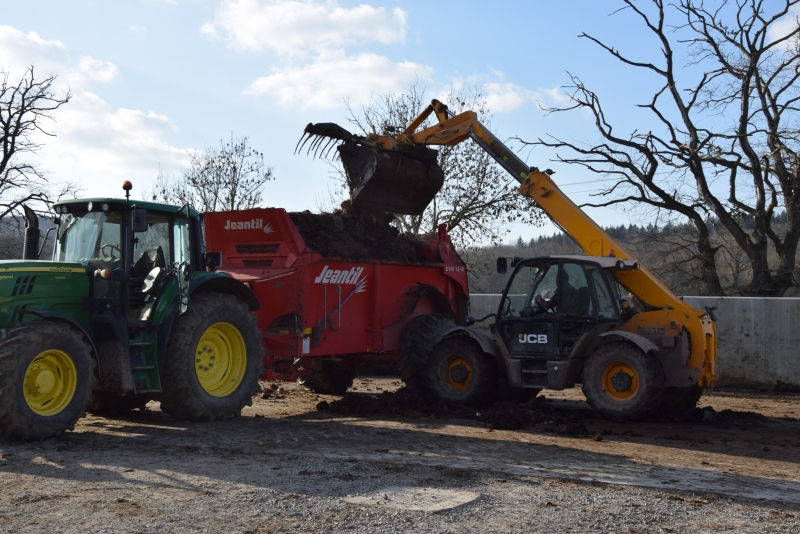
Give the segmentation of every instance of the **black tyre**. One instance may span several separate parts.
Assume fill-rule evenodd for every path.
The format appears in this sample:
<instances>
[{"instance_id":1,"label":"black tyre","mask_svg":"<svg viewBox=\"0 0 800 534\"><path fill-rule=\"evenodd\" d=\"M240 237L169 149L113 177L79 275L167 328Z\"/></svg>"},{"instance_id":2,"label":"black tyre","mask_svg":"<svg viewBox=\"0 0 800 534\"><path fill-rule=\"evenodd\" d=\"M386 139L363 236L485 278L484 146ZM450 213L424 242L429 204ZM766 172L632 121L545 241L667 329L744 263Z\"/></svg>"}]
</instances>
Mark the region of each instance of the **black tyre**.
<instances>
[{"instance_id":1,"label":"black tyre","mask_svg":"<svg viewBox=\"0 0 800 534\"><path fill-rule=\"evenodd\" d=\"M322 361L322 369L313 371L300 379L300 384L312 391L322 394L338 395L342 395L352 386L356 372L355 368L348 367L340 365L336 362L328 361Z\"/></svg>"},{"instance_id":2,"label":"black tyre","mask_svg":"<svg viewBox=\"0 0 800 534\"><path fill-rule=\"evenodd\" d=\"M259 375L263 372L261 336L255 315L250 312L246 303L228 294L216 293L205 293L193 297L187 311L177 318L169 337L162 375L161 410L177 418L187 420L215 420L238 415L245 406L252 404L252 394L257 388Z\"/></svg>"},{"instance_id":3,"label":"black tyre","mask_svg":"<svg viewBox=\"0 0 800 534\"><path fill-rule=\"evenodd\" d=\"M90 347L79 332L65 324L45 321L36 321L10 330L6 338L0 342L0 437L21 440L46 438L68 429L72 430L77 420L85 415L85 407L91 396L95 364Z\"/></svg>"},{"instance_id":4,"label":"black tyre","mask_svg":"<svg viewBox=\"0 0 800 534\"><path fill-rule=\"evenodd\" d=\"M143 395L134 395L130 394L122 396L112 392L106 391L93 391L93 399L86 405L86 411L98 415L110 415L123 414L131 411L137 409L144 411L147 404L151 399Z\"/></svg>"},{"instance_id":5,"label":"black tyre","mask_svg":"<svg viewBox=\"0 0 800 534\"><path fill-rule=\"evenodd\" d=\"M429 389L433 386L428 380L428 366L432 350L438 341L442 331L455 326L453 319L441 314L425 314L413 318L404 328L400 341L400 371L402 379L408 388Z\"/></svg>"},{"instance_id":6,"label":"black tyre","mask_svg":"<svg viewBox=\"0 0 800 534\"><path fill-rule=\"evenodd\" d=\"M632 420L644 417L658 408L665 391L665 378L661 364L654 356L645 354L637 346L624 342L614 342L600 347L588 360L584 366L582 390L588 402L595 410L608 417L621 420Z\"/></svg>"},{"instance_id":7,"label":"black tyre","mask_svg":"<svg viewBox=\"0 0 800 534\"><path fill-rule=\"evenodd\" d=\"M429 378L433 391L441 398L447 401L460 404L469 404L486 401L494 394L496 387L496 373L494 363L489 356L484 353L476 343L465 337L444 338L433 350L428 366Z\"/></svg>"},{"instance_id":8,"label":"black tyre","mask_svg":"<svg viewBox=\"0 0 800 534\"><path fill-rule=\"evenodd\" d=\"M697 403L703 394L704 388L696 384L686 387L666 387L661 402L659 411L665 415L680 416L693 412L697 405Z\"/></svg>"}]
</instances>

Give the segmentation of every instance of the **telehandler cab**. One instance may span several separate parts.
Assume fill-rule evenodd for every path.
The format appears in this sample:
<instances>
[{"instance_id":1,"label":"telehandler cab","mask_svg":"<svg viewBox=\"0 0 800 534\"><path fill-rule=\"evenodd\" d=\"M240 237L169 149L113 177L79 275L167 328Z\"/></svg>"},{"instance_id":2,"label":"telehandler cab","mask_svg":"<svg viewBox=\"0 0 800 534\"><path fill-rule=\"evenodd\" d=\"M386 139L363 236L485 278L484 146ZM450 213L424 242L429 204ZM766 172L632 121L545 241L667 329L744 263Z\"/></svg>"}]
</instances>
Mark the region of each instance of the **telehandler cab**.
<instances>
[{"instance_id":1,"label":"telehandler cab","mask_svg":"<svg viewBox=\"0 0 800 534\"><path fill-rule=\"evenodd\" d=\"M27 224L24 260L0 261L0 437L15 439L43 438L73 427L86 409L97 412L122 411L144 406L151 399L160 399L163 411L182 419L215 419L238 415L243 407L250 404L262 366L261 336L253 312L260 304L246 285L221 272L206 272L206 266L215 259L204 255L200 214L194 209L130 200L131 182L125 182L126 199L91 198L60 201L52 207L58 217L53 261L38 261L39 224L32 210L26 210Z\"/></svg>"},{"instance_id":2,"label":"telehandler cab","mask_svg":"<svg viewBox=\"0 0 800 534\"><path fill-rule=\"evenodd\" d=\"M435 99L407 128L394 134L356 136L334 124L308 124L299 148L314 137L308 151L330 150L336 144L349 183L353 209L372 209L404 214L421 214L441 187L443 176L430 145L452 146L471 138L520 183L520 193L532 199L588 256L535 258L515 263L515 270L503 294L499 311L481 320L494 316L493 338L473 328L456 325L442 317L427 346L434 346L431 352L401 354L401 359L414 361L416 370L441 397L458 402L471 402L500 390L505 395L525 398L544 388L562 389L581 382L589 404L610 417L633 419L644 416L663 404L681 410L695 407L704 387L714 385L717 338L711 310L699 311L686 304L566 196L551 178L552 171L529 167L479 122L476 112L466 111L454 116L445 105ZM642 306L635 310L621 296L622 290L632 293ZM555 303L541 296L543 284L548 284L555 295ZM421 129L432 115L437 120ZM497 265L504 272L504 259Z\"/></svg>"}]
</instances>

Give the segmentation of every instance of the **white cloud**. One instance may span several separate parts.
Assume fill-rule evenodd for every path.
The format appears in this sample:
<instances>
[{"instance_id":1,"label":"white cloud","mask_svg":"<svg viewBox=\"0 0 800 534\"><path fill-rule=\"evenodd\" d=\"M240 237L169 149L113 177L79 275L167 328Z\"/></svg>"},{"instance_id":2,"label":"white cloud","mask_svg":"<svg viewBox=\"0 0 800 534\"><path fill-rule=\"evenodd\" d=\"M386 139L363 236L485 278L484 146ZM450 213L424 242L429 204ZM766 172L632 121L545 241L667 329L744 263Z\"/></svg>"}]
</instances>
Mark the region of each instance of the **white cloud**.
<instances>
[{"instance_id":1,"label":"white cloud","mask_svg":"<svg viewBox=\"0 0 800 534\"><path fill-rule=\"evenodd\" d=\"M304 0L225 0L218 9L213 22L205 23L200 31L209 38L224 38L232 48L243 51L272 50L283 56L293 56L339 48L359 42L372 41L383 43L403 42L406 34L406 13L398 8L388 10L367 5L360 5L351 9L341 7L333 0L322 1Z\"/></svg>"},{"instance_id":2,"label":"white cloud","mask_svg":"<svg viewBox=\"0 0 800 534\"><path fill-rule=\"evenodd\" d=\"M407 61L395 62L384 56L366 53L353 56L339 55L335 57L326 57L304 66L281 69L253 81L246 92L255 95L271 95L283 106L296 105L304 109L342 108L345 98L353 105L360 105L368 102L373 95L386 93L390 91L405 90L417 81L426 82L433 79L433 69L428 66Z\"/></svg>"},{"instance_id":3,"label":"white cloud","mask_svg":"<svg viewBox=\"0 0 800 534\"><path fill-rule=\"evenodd\" d=\"M547 89L542 87L535 90L529 90L512 83L488 82L482 85L489 109L496 113L504 113L516 110L529 103L536 103L544 107L565 104L570 100L558 87Z\"/></svg>"},{"instance_id":4,"label":"white cloud","mask_svg":"<svg viewBox=\"0 0 800 534\"><path fill-rule=\"evenodd\" d=\"M797 29L800 16L800 5L796 5L789 9L788 14L770 26L768 33L768 39L772 42L786 36ZM793 39L786 42L784 46L788 49L796 39Z\"/></svg>"},{"instance_id":5,"label":"white cloud","mask_svg":"<svg viewBox=\"0 0 800 534\"><path fill-rule=\"evenodd\" d=\"M0 26L0 67L8 71L12 81L19 78L29 65L34 65L37 80L53 74L59 76L53 88L56 93L68 88L72 93L72 100L53 113L55 121L43 123L43 128L57 136L42 138L41 164L55 179L81 182L88 194L107 190L109 178L115 186L116 179L131 178L149 179L155 175L160 165L170 172L186 162L186 151L170 145L164 137L177 129L166 116L155 112L122 108L114 109L101 96L89 89L94 83L107 84L119 77L118 69L112 62L87 56L80 57L77 61L71 59L64 44L59 41L43 39L34 33L25 34L9 26ZM116 186L107 194L116 194Z\"/></svg>"},{"instance_id":6,"label":"white cloud","mask_svg":"<svg viewBox=\"0 0 800 534\"><path fill-rule=\"evenodd\" d=\"M84 56L79 59L78 70L83 76L89 79L105 83L112 81L118 74L116 66L112 62L95 59L89 56Z\"/></svg>"}]
</instances>

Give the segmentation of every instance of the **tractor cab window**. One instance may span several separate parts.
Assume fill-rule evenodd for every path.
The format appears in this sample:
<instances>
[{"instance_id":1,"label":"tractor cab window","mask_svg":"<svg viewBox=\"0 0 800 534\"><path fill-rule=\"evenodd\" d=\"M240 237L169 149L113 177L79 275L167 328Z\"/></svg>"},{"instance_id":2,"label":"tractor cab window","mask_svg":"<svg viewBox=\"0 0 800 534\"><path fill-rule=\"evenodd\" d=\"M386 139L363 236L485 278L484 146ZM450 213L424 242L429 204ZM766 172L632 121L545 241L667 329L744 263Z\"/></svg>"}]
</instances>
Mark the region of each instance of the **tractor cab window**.
<instances>
[{"instance_id":1,"label":"tractor cab window","mask_svg":"<svg viewBox=\"0 0 800 534\"><path fill-rule=\"evenodd\" d=\"M153 213L148 213L148 231L135 234L132 261L137 263L145 255L155 258L153 261L154 265L164 267L171 265L170 234L169 217L165 215L161 215ZM160 254L161 258L157 258Z\"/></svg>"},{"instance_id":2,"label":"tractor cab window","mask_svg":"<svg viewBox=\"0 0 800 534\"><path fill-rule=\"evenodd\" d=\"M78 212L62 216L57 235L55 258L59 261L72 262L78 262L87 267L114 269L120 267L121 253L120 243L121 235L120 224L122 215L118 212Z\"/></svg>"}]
</instances>

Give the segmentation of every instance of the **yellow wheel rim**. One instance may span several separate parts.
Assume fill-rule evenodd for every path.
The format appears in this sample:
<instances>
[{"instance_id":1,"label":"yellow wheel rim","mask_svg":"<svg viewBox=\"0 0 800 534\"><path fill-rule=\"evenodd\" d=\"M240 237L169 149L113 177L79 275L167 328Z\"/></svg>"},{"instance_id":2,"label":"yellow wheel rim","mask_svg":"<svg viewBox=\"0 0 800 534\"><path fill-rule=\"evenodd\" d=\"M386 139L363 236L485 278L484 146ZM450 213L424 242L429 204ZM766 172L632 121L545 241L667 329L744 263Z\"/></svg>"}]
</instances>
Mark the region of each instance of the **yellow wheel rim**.
<instances>
[{"instance_id":1,"label":"yellow wheel rim","mask_svg":"<svg viewBox=\"0 0 800 534\"><path fill-rule=\"evenodd\" d=\"M632 398L638 391L639 383L638 374L632 366L623 362L615 362L607 366L603 374L603 388L606 394L616 400L626 400Z\"/></svg>"},{"instance_id":2,"label":"yellow wheel rim","mask_svg":"<svg viewBox=\"0 0 800 534\"><path fill-rule=\"evenodd\" d=\"M230 323L220 322L212 325L202 334L195 350L195 370L201 387L210 395L221 398L226 397L236 391L243 381L247 365L247 351L244 339L239 330Z\"/></svg>"},{"instance_id":3,"label":"yellow wheel rim","mask_svg":"<svg viewBox=\"0 0 800 534\"><path fill-rule=\"evenodd\" d=\"M465 359L461 357L455 356L447 361L446 374L446 380L451 387L458 389L465 389L470 386L473 376L473 370L469 362Z\"/></svg>"},{"instance_id":4,"label":"yellow wheel rim","mask_svg":"<svg viewBox=\"0 0 800 534\"><path fill-rule=\"evenodd\" d=\"M56 415L63 411L71 402L75 394L77 386L77 374L73 360L63 351L53 349L42 352L36 356L26 370L23 382L23 393L28 406L39 415L48 417Z\"/></svg>"}]
</instances>

